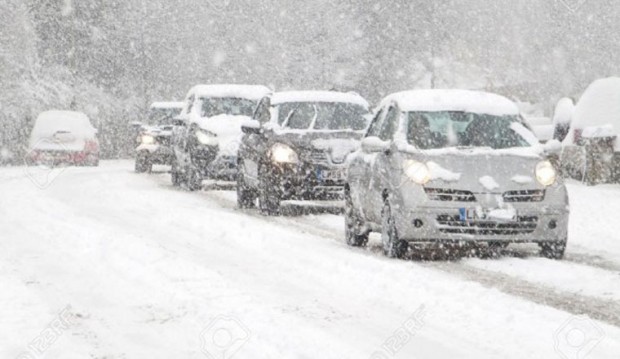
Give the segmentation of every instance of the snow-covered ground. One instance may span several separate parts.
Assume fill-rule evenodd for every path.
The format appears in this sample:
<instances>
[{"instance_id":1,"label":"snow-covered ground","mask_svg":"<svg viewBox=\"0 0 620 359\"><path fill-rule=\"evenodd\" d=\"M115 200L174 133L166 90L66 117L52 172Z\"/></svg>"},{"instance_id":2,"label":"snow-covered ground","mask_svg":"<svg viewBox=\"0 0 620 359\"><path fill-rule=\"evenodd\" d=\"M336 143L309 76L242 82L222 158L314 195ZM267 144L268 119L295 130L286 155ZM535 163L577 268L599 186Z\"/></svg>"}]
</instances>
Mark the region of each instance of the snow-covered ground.
<instances>
[{"instance_id":1,"label":"snow-covered ground","mask_svg":"<svg viewBox=\"0 0 620 359\"><path fill-rule=\"evenodd\" d=\"M343 220L335 215L265 218L252 211L236 211L233 192L192 193L172 188L167 174L135 175L130 161L111 161L98 168L71 168L47 177L41 173L33 183L25 168L0 168L0 289L0 358L246 358L415 358L619 358L620 342L620 223L614 218L620 207L620 186L586 187L573 182L569 185L572 213L567 260L560 262L538 258L531 247L510 249L498 260L464 259L453 262L392 261L378 253L376 241L366 250L348 248L343 242Z\"/></svg>"}]
</instances>

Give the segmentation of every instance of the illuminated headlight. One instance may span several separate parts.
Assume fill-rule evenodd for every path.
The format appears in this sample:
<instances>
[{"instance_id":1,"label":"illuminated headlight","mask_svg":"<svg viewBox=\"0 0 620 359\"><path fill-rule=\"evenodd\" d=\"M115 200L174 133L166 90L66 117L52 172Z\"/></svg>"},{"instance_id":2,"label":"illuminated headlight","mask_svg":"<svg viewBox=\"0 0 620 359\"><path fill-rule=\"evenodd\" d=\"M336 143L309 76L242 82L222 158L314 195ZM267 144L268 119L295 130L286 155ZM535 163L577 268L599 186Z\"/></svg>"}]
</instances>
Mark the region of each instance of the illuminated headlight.
<instances>
[{"instance_id":1,"label":"illuminated headlight","mask_svg":"<svg viewBox=\"0 0 620 359\"><path fill-rule=\"evenodd\" d=\"M271 147L271 157L274 162L278 163L282 163L295 164L299 162L298 154L289 146L281 143L277 143Z\"/></svg>"},{"instance_id":2,"label":"illuminated headlight","mask_svg":"<svg viewBox=\"0 0 620 359\"><path fill-rule=\"evenodd\" d=\"M142 137L141 135L140 142L143 144L148 144L146 145L154 144L155 142L155 137L154 137L150 135L143 135Z\"/></svg>"},{"instance_id":3,"label":"illuminated headlight","mask_svg":"<svg viewBox=\"0 0 620 359\"><path fill-rule=\"evenodd\" d=\"M218 144L218 140L216 135L202 131L198 130L200 131L196 131L196 137L199 143L203 145L210 146L217 146Z\"/></svg>"},{"instance_id":4,"label":"illuminated headlight","mask_svg":"<svg viewBox=\"0 0 620 359\"><path fill-rule=\"evenodd\" d=\"M421 162L413 160L407 160L404 164L404 171L407 177L414 182L418 184L423 185L430 181L431 177L430 171L427 165Z\"/></svg>"},{"instance_id":5,"label":"illuminated headlight","mask_svg":"<svg viewBox=\"0 0 620 359\"><path fill-rule=\"evenodd\" d=\"M544 186L549 186L555 183L557 177L557 173L551 162L547 161L542 161L537 164L535 174L536 172L536 178L539 183Z\"/></svg>"}]
</instances>

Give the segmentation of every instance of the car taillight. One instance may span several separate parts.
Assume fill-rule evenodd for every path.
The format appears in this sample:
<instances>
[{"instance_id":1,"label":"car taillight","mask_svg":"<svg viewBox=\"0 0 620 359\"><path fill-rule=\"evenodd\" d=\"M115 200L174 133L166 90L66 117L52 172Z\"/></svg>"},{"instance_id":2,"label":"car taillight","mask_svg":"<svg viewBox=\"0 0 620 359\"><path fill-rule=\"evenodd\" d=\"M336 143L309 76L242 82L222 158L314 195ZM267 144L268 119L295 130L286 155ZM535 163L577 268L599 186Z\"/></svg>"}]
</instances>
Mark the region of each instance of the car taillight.
<instances>
[{"instance_id":1,"label":"car taillight","mask_svg":"<svg viewBox=\"0 0 620 359\"><path fill-rule=\"evenodd\" d=\"M580 144L582 140L583 133L583 129L574 129L573 138L573 143L578 144Z\"/></svg>"},{"instance_id":2,"label":"car taillight","mask_svg":"<svg viewBox=\"0 0 620 359\"><path fill-rule=\"evenodd\" d=\"M84 151L87 152L98 152L98 143L95 141L87 141L85 142Z\"/></svg>"}]
</instances>

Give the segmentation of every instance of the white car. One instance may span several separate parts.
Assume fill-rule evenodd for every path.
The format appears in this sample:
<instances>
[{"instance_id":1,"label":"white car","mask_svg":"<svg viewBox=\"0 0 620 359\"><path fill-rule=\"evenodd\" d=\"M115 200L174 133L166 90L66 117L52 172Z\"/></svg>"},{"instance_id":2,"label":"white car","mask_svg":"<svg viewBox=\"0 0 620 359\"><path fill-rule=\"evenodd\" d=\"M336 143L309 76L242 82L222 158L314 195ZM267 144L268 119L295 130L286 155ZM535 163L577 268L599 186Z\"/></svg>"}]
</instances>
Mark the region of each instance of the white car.
<instances>
[{"instance_id":1,"label":"white car","mask_svg":"<svg viewBox=\"0 0 620 359\"><path fill-rule=\"evenodd\" d=\"M96 136L98 132L92 125L87 115L81 112L53 110L41 113L37 118L31 134L28 154L26 160L28 164L67 164L89 166L99 166L99 142Z\"/></svg>"},{"instance_id":2,"label":"white car","mask_svg":"<svg viewBox=\"0 0 620 359\"><path fill-rule=\"evenodd\" d=\"M223 85L199 85L194 87L188 92L182 112L176 119L173 130L172 143L174 155L172 163L172 181L175 186L185 182L190 190L196 190L201 188L202 180L207 178L234 181L237 173L237 153L242 133L241 125L252 117L255 107L262 98L270 94L271 90L266 87L257 85Z\"/></svg>"},{"instance_id":3,"label":"white car","mask_svg":"<svg viewBox=\"0 0 620 359\"><path fill-rule=\"evenodd\" d=\"M567 192L553 165L546 157L545 148L525 125L516 105L508 99L493 94L460 90L419 90L394 94L383 100L362 143L362 149L350 157L345 192L346 241L350 246L366 245L370 231L381 232L385 253L392 257L403 257L407 252L410 243L486 243L493 248L502 248L511 243L538 243L546 257L562 258L566 245L569 213Z\"/></svg>"}]
</instances>

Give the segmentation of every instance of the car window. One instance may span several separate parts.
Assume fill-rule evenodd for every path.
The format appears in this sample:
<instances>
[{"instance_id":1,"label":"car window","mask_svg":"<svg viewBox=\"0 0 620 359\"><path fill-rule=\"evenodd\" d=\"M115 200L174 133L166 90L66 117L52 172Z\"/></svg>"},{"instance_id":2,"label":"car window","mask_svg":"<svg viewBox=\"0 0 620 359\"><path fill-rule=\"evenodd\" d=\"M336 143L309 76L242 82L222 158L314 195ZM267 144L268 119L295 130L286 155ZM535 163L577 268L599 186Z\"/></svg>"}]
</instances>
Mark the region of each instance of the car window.
<instances>
[{"instance_id":1,"label":"car window","mask_svg":"<svg viewBox=\"0 0 620 359\"><path fill-rule=\"evenodd\" d=\"M371 123L367 132L366 137L372 137L370 136L378 137L380 131L383 118L384 110L385 109L382 109L377 112Z\"/></svg>"},{"instance_id":2,"label":"car window","mask_svg":"<svg viewBox=\"0 0 620 359\"><path fill-rule=\"evenodd\" d=\"M267 98L264 98L264 99L260 101L253 116L253 118L261 123L266 123L270 121L271 113L270 114L269 102Z\"/></svg>"},{"instance_id":3,"label":"car window","mask_svg":"<svg viewBox=\"0 0 620 359\"><path fill-rule=\"evenodd\" d=\"M438 112L408 112L407 117L407 142L421 149L434 149L450 147L487 147L498 149L529 146L531 144L514 128L517 126L527 131L522 125L518 116L497 116L463 112L442 111Z\"/></svg>"},{"instance_id":4,"label":"car window","mask_svg":"<svg viewBox=\"0 0 620 359\"><path fill-rule=\"evenodd\" d=\"M291 129L328 130L352 130L359 131L363 130L367 127L368 121L366 115L368 112L366 108L356 104L336 102L292 102L279 105L279 115L278 122Z\"/></svg>"},{"instance_id":5,"label":"car window","mask_svg":"<svg viewBox=\"0 0 620 359\"><path fill-rule=\"evenodd\" d=\"M393 106L389 108L389 109L381 126L381 129L378 136L381 140L386 141L393 139L393 136L396 129L399 117L399 110Z\"/></svg>"},{"instance_id":6,"label":"car window","mask_svg":"<svg viewBox=\"0 0 620 359\"><path fill-rule=\"evenodd\" d=\"M189 97L188 102L187 110L187 114L190 114L192 111L194 105L195 97L194 95L193 95Z\"/></svg>"},{"instance_id":7,"label":"car window","mask_svg":"<svg viewBox=\"0 0 620 359\"><path fill-rule=\"evenodd\" d=\"M223 114L237 116L252 116L256 102L248 99L228 97L217 97L215 98L202 98L202 102L201 117L211 117Z\"/></svg>"}]
</instances>

